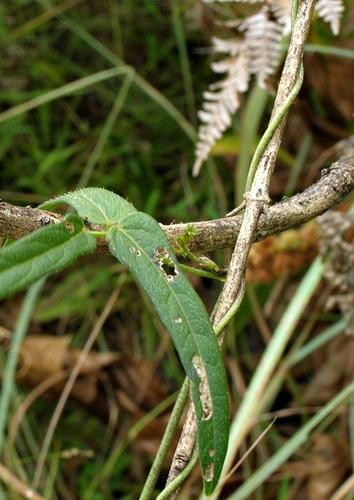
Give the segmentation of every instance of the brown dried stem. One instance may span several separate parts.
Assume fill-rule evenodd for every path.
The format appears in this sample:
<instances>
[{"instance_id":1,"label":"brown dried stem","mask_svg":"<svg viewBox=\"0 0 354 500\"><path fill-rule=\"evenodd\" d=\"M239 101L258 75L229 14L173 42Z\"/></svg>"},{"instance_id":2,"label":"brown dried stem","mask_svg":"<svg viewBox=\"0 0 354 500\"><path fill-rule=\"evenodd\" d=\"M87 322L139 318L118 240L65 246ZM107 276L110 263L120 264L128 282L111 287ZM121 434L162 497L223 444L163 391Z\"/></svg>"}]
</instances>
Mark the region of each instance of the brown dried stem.
<instances>
[{"instance_id":1,"label":"brown dried stem","mask_svg":"<svg viewBox=\"0 0 354 500\"><path fill-rule=\"evenodd\" d=\"M7 468L2 464L0 464L0 481L4 483L8 488L8 493L15 492L22 497L27 499L38 500L44 500L44 497L38 494L31 488L27 486L24 482L19 479Z\"/></svg>"},{"instance_id":2,"label":"brown dried stem","mask_svg":"<svg viewBox=\"0 0 354 500\"><path fill-rule=\"evenodd\" d=\"M262 240L268 236L302 224L320 215L340 202L354 188L354 157L335 162L318 181L303 192L275 204L267 209L260 217L257 228L252 241ZM187 233L188 229L192 228L193 235L188 238L188 248L194 252L209 252L215 250L234 246L241 227L242 215L206 221L180 224L161 225L173 247L178 249L178 239ZM18 239L48 224L57 223L63 220L63 216L31 207L20 207L4 202L0 202L0 237L14 239ZM97 252L101 254L110 254L107 244L103 239L98 241Z\"/></svg>"},{"instance_id":3,"label":"brown dried stem","mask_svg":"<svg viewBox=\"0 0 354 500\"><path fill-rule=\"evenodd\" d=\"M281 122L268 144L259 162L250 191L245 195L245 210L224 286L220 296L214 319L214 325L218 324L226 314L238 297L244 293L243 285L248 255L255 236L260 217L262 212L266 215L268 211L266 208L270 201L269 194L269 186L282 136L286 118L282 118ZM288 50L276 96L271 119L275 117L283 107L294 87L300 74L304 49L310 25L315 0L302 0L297 13ZM190 443L195 441L189 438L187 442L180 438L170 470L168 481L170 481L179 474L182 464L186 464L190 459L193 449ZM196 436L196 421L194 417L194 426L188 431ZM224 340L221 334L220 343ZM188 411L189 418L192 410Z\"/></svg>"}]
</instances>

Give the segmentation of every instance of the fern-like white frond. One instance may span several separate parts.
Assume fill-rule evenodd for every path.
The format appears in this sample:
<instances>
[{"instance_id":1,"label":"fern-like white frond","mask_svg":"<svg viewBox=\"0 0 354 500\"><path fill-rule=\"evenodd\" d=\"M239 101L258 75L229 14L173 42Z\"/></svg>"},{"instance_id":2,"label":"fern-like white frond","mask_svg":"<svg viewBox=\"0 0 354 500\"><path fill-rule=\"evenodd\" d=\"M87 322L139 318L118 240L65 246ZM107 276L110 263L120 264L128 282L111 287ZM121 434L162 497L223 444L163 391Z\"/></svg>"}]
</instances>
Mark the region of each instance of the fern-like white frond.
<instances>
[{"instance_id":1,"label":"fern-like white frond","mask_svg":"<svg viewBox=\"0 0 354 500\"><path fill-rule=\"evenodd\" d=\"M282 27L282 33L284 36L290 34L291 30L291 0L267 0L267 4L269 5L270 9L277 21Z\"/></svg>"},{"instance_id":2,"label":"fern-like white frond","mask_svg":"<svg viewBox=\"0 0 354 500\"><path fill-rule=\"evenodd\" d=\"M213 52L218 53L228 54L230 56L234 56L240 53L244 48L244 44L238 40L234 38L230 39L223 39L216 37L212 37L212 46Z\"/></svg>"},{"instance_id":3,"label":"fern-like white frond","mask_svg":"<svg viewBox=\"0 0 354 500\"><path fill-rule=\"evenodd\" d=\"M269 18L268 9L264 8L258 13L249 17L240 24L240 30L245 32L245 41L250 52L251 60L250 72L256 75L257 81L260 86L264 88L267 77L271 74L273 74L279 63L280 46L282 35L282 29L279 24Z\"/></svg>"},{"instance_id":4,"label":"fern-like white frond","mask_svg":"<svg viewBox=\"0 0 354 500\"><path fill-rule=\"evenodd\" d=\"M340 23L344 8L343 0L318 0L315 8L318 13L319 17L328 22L334 35L338 35L340 30Z\"/></svg>"},{"instance_id":5,"label":"fern-like white frond","mask_svg":"<svg viewBox=\"0 0 354 500\"><path fill-rule=\"evenodd\" d=\"M217 53L226 53L229 57L212 65L213 71L217 73L226 73L226 77L222 81L210 86L208 92L204 92L204 100L203 108L199 113L199 117L202 123L198 132L198 141L196 149L196 159L193 170L194 176L198 174L203 163L207 158L213 146L231 124L232 115L236 112L240 103L240 94L247 91L249 83L250 76L254 74L260 86L265 87L265 82L269 75L274 73L278 65L281 41L284 31L284 24L272 19L270 5L263 2L262 10L256 14L249 17L242 21L238 21L235 26L243 35L243 39L227 39L213 38L213 51ZM266 0L273 2L277 1L279 6L280 0Z\"/></svg>"},{"instance_id":6,"label":"fern-like white frond","mask_svg":"<svg viewBox=\"0 0 354 500\"><path fill-rule=\"evenodd\" d=\"M238 41L234 41L233 46L229 47L227 51L231 56L226 59L212 64L213 71L217 73L226 73L226 77L222 80L210 86L208 91L203 94L205 101L203 105L203 109L198 113L199 118L203 124L199 127L198 136L198 143L196 149L196 160L193 169L193 176L198 175L202 165L209 155L210 151L218 139L220 139L225 130L231 125L232 116L239 107L240 103L239 95L247 90L249 82L250 74L249 53L246 46ZM219 39L214 39L214 50L220 50L223 45L223 41Z\"/></svg>"},{"instance_id":7,"label":"fern-like white frond","mask_svg":"<svg viewBox=\"0 0 354 500\"><path fill-rule=\"evenodd\" d=\"M205 101L199 115L202 124L199 129L196 151L196 159L193 170L194 175L198 174L203 163L207 158L213 146L231 124L232 116L240 106L240 94L248 90L250 75L255 75L258 84L264 88L268 77L276 71L279 61L282 37L291 33L291 0L202 0L206 3L232 3L243 2L260 4L260 11L241 21L236 19L224 22L225 26L236 29L244 35L242 39L227 39L213 38L213 52L227 54L227 58L213 64L212 68L215 73L225 73L226 77L222 81L210 86L208 91L204 93ZM340 22L344 9L343 0L317 0L316 9L319 16L325 21L329 23L332 31L335 35L339 33Z\"/></svg>"}]
</instances>

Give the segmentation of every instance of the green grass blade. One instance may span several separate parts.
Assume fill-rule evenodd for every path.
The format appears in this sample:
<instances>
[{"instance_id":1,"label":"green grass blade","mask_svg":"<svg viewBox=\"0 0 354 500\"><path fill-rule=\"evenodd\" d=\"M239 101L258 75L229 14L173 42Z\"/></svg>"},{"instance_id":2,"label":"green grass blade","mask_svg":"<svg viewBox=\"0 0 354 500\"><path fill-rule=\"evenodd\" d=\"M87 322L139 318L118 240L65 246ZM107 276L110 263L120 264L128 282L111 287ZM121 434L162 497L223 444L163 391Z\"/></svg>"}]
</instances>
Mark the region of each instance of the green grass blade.
<instances>
[{"instance_id":1,"label":"green grass blade","mask_svg":"<svg viewBox=\"0 0 354 500\"><path fill-rule=\"evenodd\" d=\"M2 453L5 439L4 436L10 402L15 386L14 382L20 347L28 327L34 306L44 284L44 280L40 280L29 289L26 295L18 317L11 341L11 348L10 348L2 379L2 386L0 400L0 456Z\"/></svg>"},{"instance_id":2,"label":"green grass blade","mask_svg":"<svg viewBox=\"0 0 354 500\"><path fill-rule=\"evenodd\" d=\"M195 123L197 114L196 110L192 75L188 56L183 23L181 17L182 5L179 0L170 0L173 28L178 49L180 62L181 71L188 107L189 120L193 123Z\"/></svg>"},{"instance_id":3,"label":"green grass blade","mask_svg":"<svg viewBox=\"0 0 354 500\"><path fill-rule=\"evenodd\" d=\"M331 400L313 417L283 446L253 474L243 484L234 494L228 497L228 500L242 500L247 498L251 498L251 494L265 481L293 454L307 441L311 433L316 427L320 423L327 417L337 408L348 400L354 398L354 381Z\"/></svg>"},{"instance_id":4,"label":"green grass blade","mask_svg":"<svg viewBox=\"0 0 354 500\"><path fill-rule=\"evenodd\" d=\"M279 323L260 361L256 371L249 385L245 396L231 426L229 443L229 447L226 458L222 477L225 477L232 464L240 445L252 426L259 408L262 403L262 397L274 371L295 328L297 323L316 288L320 282L325 265L318 257L307 272ZM217 492L213 497L217 498Z\"/></svg>"},{"instance_id":5,"label":"green grass blade","mask_svg":"<svg viewBox=\"0 0 354 500\"><path fill-rule=\"evenodd\" d=\"M253 152L253 148L257 135L257 134L269 97L267 92L256 84L255 84L250 94L247 99L247 103L243 113L240 134L240 151L237 162L237 174L235 177L236 182L235 191L235 201L236 205L240 204L243 200L243 196L245 192L248 171Z\"/></svg>"},{"instance_id":6,"label":"green grass blade","mask_svg":"<svg viewBox=\"0 0 354 500\"><path fill-rule=\"evenodd\" d=\"M77 187L83 187L87 186L101 155L110 135L119 114L129 94L129 93L133 79L133 74L129 73L124 79L111 111L109 114L100 134L99 138L85 167L78 183Z\"/></svg>"},{"instance_id":7,"label":"green grass blade","mask_svg":"<svg viewBox=\"0 0 354 500\"><path fill-rule=\"evenodd\" d=\"M166 112L179 126L184 132L189 139L193 142L197 139L197 134L195 129L182 114L172 102L168 99L152 85L140 75L136 73L133 67L128 67L130 71L134 72L134 84L143 91L146 95ZM117 67L126 67L124 61L98 40L64 14L58 14L58 17L64 25L85 42L89 46L102 56L113 65ZM46 0L42 0L41 4L49 6L51 4Z\"/></svg>"},{"instance_id":8,"label":"green grass blade","mask_svg":"<svg viewBox=\"0 0 354 500\"><path fill-rule=\"evenodd\" d=\"M305 52L316 53L332 56L347 58L354 59L354 50L349 49L345 48L330 46L314 44L305 44Z\"/></svg>"},{"instance_id":9,"label":"green grass blade","mask_svg":"<svg viewBox=\"0 0 354 500\"><path fill-rule=\"evenodd\" d=\"M0 123L1 123L34 109L47 103L86 88L99 82L131 72L130 67L122 66L119 68L114 68L98 72L88 76L64 85L58 88L42 94L30 100L15 106L1 113L0 114Z\"/></svg>"},{"instance_id":10,"label":"green grass blade","mask_svg":"<svg viewBox=\"0 0 354 500\"><path fill-rule=\"evenodd\" d=\"M346 327L347 323L345 319L341 319L341 320L327 328L321 333L298 349L294 354L290 356L289 363L291 367L295 365L314 352L321 347L326 343L333 339L340 334L344 332Z\"/></svg>"}]
</instances>

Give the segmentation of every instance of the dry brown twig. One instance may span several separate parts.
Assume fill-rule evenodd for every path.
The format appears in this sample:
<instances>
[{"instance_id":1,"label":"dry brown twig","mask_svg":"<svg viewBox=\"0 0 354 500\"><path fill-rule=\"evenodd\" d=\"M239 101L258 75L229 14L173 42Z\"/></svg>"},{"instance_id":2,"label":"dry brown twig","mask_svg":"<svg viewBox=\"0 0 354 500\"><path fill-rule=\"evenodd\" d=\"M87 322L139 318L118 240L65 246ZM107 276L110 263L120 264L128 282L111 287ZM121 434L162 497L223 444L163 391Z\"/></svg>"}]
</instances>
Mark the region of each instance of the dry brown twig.
<instances>
[{"instance_id":1,"label":"dry brown twig","mask_svg":"<svg viewBox=\"0 0 354 500\"><path fill-rule=\"evenodd\" d=\"M214 319L214 325L220 322L232 305L244 292L244 278L248 254L255 235L260 217L263 212L267 213L269 201L269 186L282 136L285 120L284 118L281 124L277 129L264 152L256 170L250 191L245 196L245 210L240 229L230 263L225 283L220 296ZM303 0L299 6L293 28L290 42L275 100L271 118L276 117L295 85L300 73L305 45L311 21L315 0ZM176 477L189 461L194 447L189 444L193 441L190 437L186 443L180 438L173 460L168 478L168 483ZM193 409L188 411L190 433L194 434L195 439L197 426L196 419L192 417ZM219 342L223 341L222 335ZM176 498L174 494L171 498Z\"/></svg>"},{"instance_id":2,"label":"dry brown twig","mask_svg":"<svg viewBox=\"0 0 354 500\"><path fill-rule=\"evenodd\" d=\"M261 214L256 231L253 236L253 241L262 240L268 236L302 224L320 215L340 202L354 188L354 156L334 163L317 182L301 193L284 200L269 207L266 212ZM173 247L178 248L178 239L185 234L192 227L193 233L188 239L188 249L194 252L202 252L206 253L215 250L234 246L241 227L242 215L200 222L165 225L161 225ZM64 218L58 214L41 210L36 208L16 206L5 202L0 202L0 237L14 239L18 239L46 225L61 222ZM99 240L97 253L110 255L107 244L104 240Z\"/></svg>"},{"instance_id":3,"label":"dry brown twig","mask_svg":"<svg viewBox=\"0 0 354 500\"><path fill-rule=\"evenodd\" d=\"M61 415L75 382L79 375L85 359L92 348L98 336L116 301L122 287L122 283L119 283L113 291L104 308L97 320L92 330L68 379L59 399L48 426L36 466L33 482L33 487L37 488L40 483L47 454L57 425Z\"/></svg>"}]
</instances>

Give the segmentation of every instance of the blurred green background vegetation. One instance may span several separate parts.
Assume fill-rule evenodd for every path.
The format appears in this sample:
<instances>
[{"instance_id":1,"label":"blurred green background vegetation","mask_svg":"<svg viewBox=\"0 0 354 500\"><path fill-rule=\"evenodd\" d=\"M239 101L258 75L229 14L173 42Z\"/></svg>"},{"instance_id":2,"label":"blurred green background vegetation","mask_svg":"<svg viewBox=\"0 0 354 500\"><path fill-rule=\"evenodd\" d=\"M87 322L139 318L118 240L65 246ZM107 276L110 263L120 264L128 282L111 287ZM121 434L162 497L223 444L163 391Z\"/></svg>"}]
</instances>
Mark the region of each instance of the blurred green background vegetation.
<instances>
[{"instance_id":1,"label":"blurred green background vegetation","mask_svg":"<svg viewBox=\"0 0 354 500\"><path fill-rule=\"evenodd\" d=\"M273 98L263 98L258 128L247 137L247 127L257 114L256 88L246 97L230 131L217 146L198 179L191 179L197 124L197 110L201 107L202 93L211 81L209 43L215 27L199 1L96 0L14 0L0 4L0 158L1 164L0 197L9 203L33 205L80 186L98 186L113 190L162 223L218 218L234 207L241 162L246 165L261 131L265 129ZM84 258L82 264L48 279L34 308L28 335L70 336L70 345L80 351L115 288L119 293L95 345L99 353L119 353L119 360L105 368L96 362L93 380L83 377L82 395L69 400L59 422L39 486L45 498L136 499L157 449L175 393L183 380L183 373L168 336L146 298L121 266L108 257ZM329 70L339 81L352 65L351 58L329 58L336 67L326 70L327 58L314 59L321 71L311 75L312 59L305 68L306 82L288 126L272 188L274 200L303 188L319 174L316 159L337 141L354 132L350 111L350 96L323 90ZM287 293L278 298L277 308L264 327L264 305L269 307L284 277L282 272L268 280L255 276L228 337L226 351L234 407L239 398L239 384L249 381L268 333L275 325L314 254L312 243L308 252L288 281ZM36 468L41 443L62 388L35 398L14 438L6 444L5 464L29 486ZM333 49L338 45L353 51L353 30L350 23L353 13L347 13L342 37L337 43L323 23L316 20L309 41ZM5 332L12 332L21 307L22 295L6 301L0 308L0 324ZM317 308L312 316L308 310L302 326L310 334L340 318L338 312L326 313ZM305 370L299 380L291 376L279 402L301 405L301 385L312 373ZM219 283L189 275L210 311L221 287ZM34 386L24 375L13 395L9 423ZM259 463L283 442L287 433L274 427L267 442L254 460ZM70 364L65 354L47 347L42 356L62 357L62 368ZM213 256L222 267L230 253L226 251ZM285 475L279 485L279 497L289 486ZM81 80L77 90L65 92L68 83ZM123 72L117 75L99 73L119 67ZM242 472L246 475L257 466L247 462ZM8 489L5 498L19 498L18 492ZM307 417L288 421L289 429ZM38 106L38 99L45 94L48 103ZM314 78L323 82L314 86ZM142 386L147 394L138 394ZM103 78L95 83L98 74Z\"/></svg>"}]
</instances>

